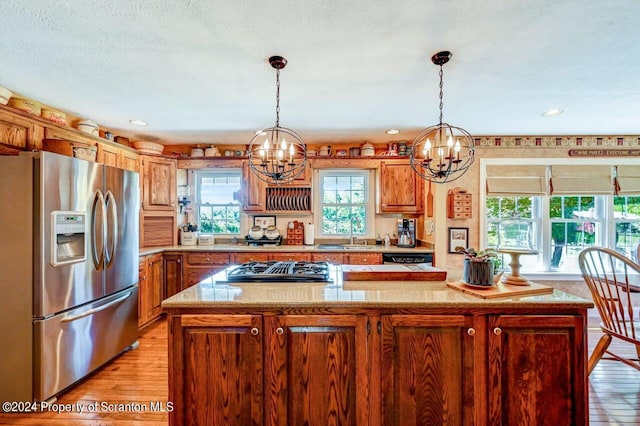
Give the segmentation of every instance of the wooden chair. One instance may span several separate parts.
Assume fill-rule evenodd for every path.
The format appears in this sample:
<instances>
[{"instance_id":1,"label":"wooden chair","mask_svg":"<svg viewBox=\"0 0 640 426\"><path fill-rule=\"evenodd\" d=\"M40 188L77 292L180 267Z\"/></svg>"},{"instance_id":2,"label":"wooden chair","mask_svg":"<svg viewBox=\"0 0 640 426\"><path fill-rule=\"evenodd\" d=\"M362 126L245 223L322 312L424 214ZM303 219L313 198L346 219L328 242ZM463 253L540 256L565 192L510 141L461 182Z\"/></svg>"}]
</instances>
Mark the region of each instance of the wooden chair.
<instances>
[{"instance_id":1,"label":"wooden chair","mask_svg":"<svg viewBox=\"0 0 640 426\"><path fill-rule=\"evenodd\" d=\"M639 370L640 364L640 319L631 299L631 293L639 291L640 265L614 250L598 247L592 247L584 250L579 254L579 265L584 279L590 290L594 303L597 308L601 318L600 326L603 333L588 361L588 374L590 374L598 362L605 353L618 360ZM637 357L631 359L615 354L608 349L614 337L635 345Z\"/></svg>"}]
</instances>

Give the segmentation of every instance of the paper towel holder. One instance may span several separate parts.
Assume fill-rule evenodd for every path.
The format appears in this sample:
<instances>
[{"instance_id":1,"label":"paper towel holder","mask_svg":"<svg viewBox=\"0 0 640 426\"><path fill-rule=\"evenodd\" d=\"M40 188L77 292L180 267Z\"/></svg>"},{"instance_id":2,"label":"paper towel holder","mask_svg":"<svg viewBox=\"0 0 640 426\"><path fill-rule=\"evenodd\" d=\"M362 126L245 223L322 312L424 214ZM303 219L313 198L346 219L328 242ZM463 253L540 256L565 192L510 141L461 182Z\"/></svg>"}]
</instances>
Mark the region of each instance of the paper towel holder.
<instances>
[{"instance_id":1,"label":"paper towel holder","mask_svg":"<svg viewBox=\"0 0 640 426\"><path fill-rule=\"evenodd\" d=\"M308 246L312 246L315 245L314 229L314 225L310 221L310 223L304 225L304 245Z\"/></svg>"}]
</instances>

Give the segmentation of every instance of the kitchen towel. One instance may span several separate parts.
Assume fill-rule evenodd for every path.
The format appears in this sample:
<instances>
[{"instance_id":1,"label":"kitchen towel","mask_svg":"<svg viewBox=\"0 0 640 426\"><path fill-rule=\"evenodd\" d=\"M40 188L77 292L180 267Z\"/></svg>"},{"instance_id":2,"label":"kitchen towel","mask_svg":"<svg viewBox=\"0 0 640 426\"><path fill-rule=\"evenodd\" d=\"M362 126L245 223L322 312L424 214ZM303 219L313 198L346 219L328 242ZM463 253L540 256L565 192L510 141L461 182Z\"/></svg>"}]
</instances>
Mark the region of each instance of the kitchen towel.
<instances>
[{"instance_id":1,"label":"kitchen towel","mask_svg":"<svg viewBox=\"0 0 640 426\"><path fill-rule=\"evenodd\" d=\"M310 223L304 225L304 244L307 245L314 245L314 225Z\"/></svg>"}]
</instances>

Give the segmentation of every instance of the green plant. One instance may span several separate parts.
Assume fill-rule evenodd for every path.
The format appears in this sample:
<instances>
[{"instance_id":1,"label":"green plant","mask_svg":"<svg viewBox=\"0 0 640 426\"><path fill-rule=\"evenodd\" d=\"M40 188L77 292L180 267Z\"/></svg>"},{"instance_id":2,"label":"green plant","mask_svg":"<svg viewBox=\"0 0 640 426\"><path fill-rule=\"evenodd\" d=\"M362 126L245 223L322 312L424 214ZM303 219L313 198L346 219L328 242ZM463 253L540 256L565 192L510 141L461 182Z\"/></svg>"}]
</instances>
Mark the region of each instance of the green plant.
<instances>
[{"instance_id":1,"label":"green plant","mask_svg":"<svg viewBox=\"0 0 640 426\"><path fill-rule=\"evenodd\" d=\"M455 248L456 253L461 253L465 255L465 259L475 262L490 262L496 263L497 259L497 254L493 248L489 248L482 250L478 252L473 248L466 248L459 246Z\"/></svg>"}]
</instances>

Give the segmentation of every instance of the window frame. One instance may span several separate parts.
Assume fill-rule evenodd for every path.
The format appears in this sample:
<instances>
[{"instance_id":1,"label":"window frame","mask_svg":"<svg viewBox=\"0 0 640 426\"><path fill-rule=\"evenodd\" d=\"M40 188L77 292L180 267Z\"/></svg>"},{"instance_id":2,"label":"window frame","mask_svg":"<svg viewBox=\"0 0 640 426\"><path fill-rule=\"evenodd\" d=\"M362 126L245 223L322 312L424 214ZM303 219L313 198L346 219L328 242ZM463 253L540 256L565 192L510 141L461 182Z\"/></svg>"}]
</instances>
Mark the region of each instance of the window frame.
<instances>
[{"instance_id":1,"label":"window frame","mask_svg":"<svg viewBox=\"0 0 640 426\"><path fill-rule=\"evenodd\" d=\"M330 233L323 233L323 218L321 213L323 209L322 197L323 193L324 177L328 175L363 176L365 177L365 213L366 220L365 227L366 232L362 233L353 233L354 237L362 239L375 237L375 217L376 213L375 206L375 170L363 168L327 168L314 170L314 182L318 183L313 191L314 203L317 209L318 214L314 214L314 224L316 231L316 238L349 238L349 233L342 234Z\"/></svg>"},{"instance_id":2,"label":"window frame","mask_svg":"<svg viewBox=\"0 0 640 426\"><path fill-rule=\"evenodd\" d=\"M200 208L203 206L211 206L211 208L217 205L207 204L202 204L201 199L201 186L202 178L221 176L237 176L239 180L239 191L242 187L242 168L219 168L215 169L210 169L194 170L194 205L193 212L194 220L197 225L199 230L201 229L200 214ZM238 204L224 204L224 206L237 206L239 212L238 227L238 233L232 233L228 232L222 233L211 232L212 235L217 236L223 236L236 237L243 234L242 225L243 222L242 217L243 212L242 205L238 200Z\"/></svg>"}]
</instances>

